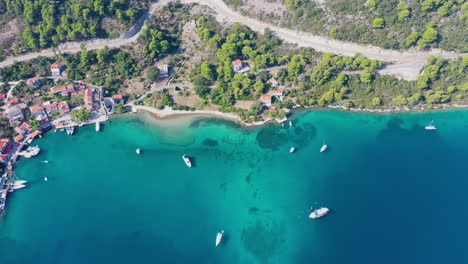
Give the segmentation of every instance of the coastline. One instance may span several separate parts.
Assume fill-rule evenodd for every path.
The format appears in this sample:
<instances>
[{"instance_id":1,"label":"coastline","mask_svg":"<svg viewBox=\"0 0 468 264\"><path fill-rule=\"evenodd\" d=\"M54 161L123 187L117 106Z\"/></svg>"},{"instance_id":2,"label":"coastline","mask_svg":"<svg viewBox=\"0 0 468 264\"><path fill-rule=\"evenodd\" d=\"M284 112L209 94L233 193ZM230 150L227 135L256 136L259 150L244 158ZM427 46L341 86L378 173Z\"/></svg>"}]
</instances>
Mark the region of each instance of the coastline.
<instances>
[{"instance_id":1,"label":"coastline","mask_svg":"<svg viewBox=\"0 0 468 264\"><path fill-rule=\"evenodd\" d=\"M235 122L244 127L257 127L271 123L281 123L289 119L287 117L280 120L273 118L268 118L262 121L247 123L241 120L239 116L233 113L227 113L211 110L196 110L192 111L176 110L166 107L163 109L158 109L146 106L138 106L132 105L134 113L139 110L147 112L156 119L163 120L174 118L174 117L191 115L198 116L208 116L218 118ZM407 107L398 107L386 109L368 109L346 108L342 106L328 106L324 107L310 106L312 107L294 106L288 117L290 118L296 111L334 110L357 113L391 114L406 113L421 113L435 111L468 109L468 105L450 105L444 104L439 107L424 108L424 106L420 106L411 108Z\"/></svg>"}]
</instances>

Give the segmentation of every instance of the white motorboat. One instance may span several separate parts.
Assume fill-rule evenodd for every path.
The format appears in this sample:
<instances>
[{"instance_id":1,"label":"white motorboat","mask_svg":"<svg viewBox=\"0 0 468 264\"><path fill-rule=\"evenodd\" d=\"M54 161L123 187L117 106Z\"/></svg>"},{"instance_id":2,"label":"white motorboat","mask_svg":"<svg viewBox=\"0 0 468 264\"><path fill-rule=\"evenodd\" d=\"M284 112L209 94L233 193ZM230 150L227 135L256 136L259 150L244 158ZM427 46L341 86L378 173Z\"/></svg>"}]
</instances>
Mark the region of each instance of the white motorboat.
<instances>
[{"instance_id":1,"label":"white motorboat","mask_svg":"<svg viewBox=\"0 0 468 264\"><path fill-rule=\"evenodd\" d=\"M285 127L284 123L281 123L282 127L284 128Z\"/></svg>"},{"instance_id":2,"label":"white motorboat","mask_svg":"<svg viewBox=\"0 0 468 264\"><path fill-rule=\"evenodd\" d=\"M140 154L141 153L141 149L139 148L137 148L135 152L137 153L135 154Z\"/></svg>"},{"instance_id":3,"label":"white motorboat","mask_svg":"<svg viewBox=\"0 0 468 264\"><path fill-rule=\"evenodd\" d=\"M95 126L96 132L98 132L100 131L100 122L98 122L100 121L96 122L96 128Z\"/></svg>"},{"instance_id":4,"label":"white motorboat","mask_svg":"<svg viewBox=\"0 0 468 264\"><path fill-rule=\"evenodd\" d=\"M425 125L425 129L428 130L437 130L437 127L433 125L433 121L434 123L433 119L426 127Z\"/></svg>"},{"instance_id":5,"label":"white motorboat","mask_svg":"<svg viewBox=\"0 0 468 264\"><path fill-rule=\"evenodd\" d=\"M68 126L70 127L66 127L67 136L68 135L73 135L74 131L74 127L72 126Z\"/></svg>"},{"instance_id":6,"label":"white motorboat","mask_svg":"<svg viewBox=\"0 0 468 264\"><path fill-rule=\"evenodd\" d=\"M13 185L22 185L28 182L24 180L17 180L13 182Z\"/></svg>"},{"instance_id":7,"label":"white motorboat","mask_svg":"<svg viewBox=\"0 0 468 264\"><path fill-rule=\"evenodd\" d=\"M12 184L11 189L14 190L20 189L26 187L26 185L20 184L18 185L13 185Z\"/></svg>"},{"instance_id":8,"label":"white motorboat","mask_svg":"<svg viewBox=\"0 0 468 264\"><path fill-rule=\"evenodd\" d=\"M48 181L48 177L44 177L44 181Z\"/></svg>"},{"instance_id":9,"label":"white motorboat","mask_svg":"<svg viewBox=\"0 0 468 264\"><path fill-rule=\"evenodd\" d=\"M321 217L325 215L329 212L329 209L325 207L324 207L317 209L310 213L309 218L314 219L316 219Z\"/></svg>"},{"instance_id":10,"label":"white motorboat","mask_svg":"<svg viewBox=\"0 0 468 264\"><path fill-rule=\"evenodd\" d=\"M184 154L182 157L185 163L188 167L192 167L192 164L190 158L186 155Z\"/></svg>"},{"instance_id":11,"label":"white motorboat","mask_svg":"<svg viewBox=\"0 0 468 264\"><path fill-rule=\"evenodd\" d=\"M323 152L327 150L328 146L325 144L324 143L320 150L320 152Z\"/></svg>"},{"instance_id":12,"label":"white motorboat","mask_svg":"<svg viewBox=\"0 0 468 264\"><path fill-rule=\"evenodd\" d=\"M29 146L26 150L19 152L18 151L18 155L22 156L26 158L30 158L39 154L40 150L41 149L37 146Z\"/></svg>"},{"instance_id":13,"label":"white motorboat","mask_svg":"<svg viewBox=\"0 0 468 264\"><path fill-rule=\"evenodd\" d=\"M291 121L289 121L289 125L292 126L293 126L293 122Z\"/></svg>"},{"instance_id":14,"label":"white motorboat","mask_svg":"<svg viewBox=\"0 0 468 264\"><path fill-rule=\"evenodd\" d=\"M291 153L293 153L296 149L293 147L291 147L290 152Z\"/></svg>"},{"instance_id":15,"label":"white motorboat","mask_svg":"<svg viewBox=\"0 0 468 264\"><path fill-rule=\"evenodd\" d=\"M224 232L224 230L221 230L223 231L217 233L216 240L216 247L221 243Z\"/></svg>"},{"instance_id":16,"label":"white motorboat","mask_svg":"<svg viewBox=\"0 0 468 264\"><path fill-rule=\"evenodd\" d=\"M45 160L41 162L45 163L49 163L48 162L47 160Z\"/></svg>"}]
</instances>

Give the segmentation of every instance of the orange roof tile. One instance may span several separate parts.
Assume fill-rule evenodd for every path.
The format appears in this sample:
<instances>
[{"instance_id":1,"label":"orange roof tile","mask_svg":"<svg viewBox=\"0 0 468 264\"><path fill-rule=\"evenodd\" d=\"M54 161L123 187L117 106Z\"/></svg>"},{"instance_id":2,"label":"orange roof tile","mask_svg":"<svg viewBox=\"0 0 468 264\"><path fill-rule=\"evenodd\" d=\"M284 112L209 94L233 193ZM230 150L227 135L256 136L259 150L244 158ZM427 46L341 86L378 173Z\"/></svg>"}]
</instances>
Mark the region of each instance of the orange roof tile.
<instances>
[{"instance_id":1,"label":"orange roof tile","mask_svg":"<svg viewBox=\"0 0 468 264\"><path fill-rule=\"evenodd\" d=\"M43 107L41 104L36 104L38 105L35 105L29 108L32 113L39 111L44 108Z\"/></svg>"},{"instance_id":2,"label":"orange roof tile","mask_svg":"<svg viewBox=\"0 0 468 264\"><path fill-rule=\"evenodd\" d=\"M112 98L118 100L124 99L123 98L122 94L115 94L115 96L114 94Z\"/></svg>"},{"instance_id":3,"label":"orange roof tile","mask_svg":"<svg viewBox=\"0 0 468 264\"><path fill-rule=\"evenodd\" d=\"M236 59L232 61L233 64L238 65L242 65L242 61L240 59Z\"/></svg>"},{"instance_id":4,"label":"orange roof tile","mask_svg":"<svg viewBox=\"0 0 468 264\"><path fill-rule=\"evenodd\" d=\"M13 98L9 100L8 99L7 104L16 104L20 102L21 101L17 98Z\"/></svg>"},{"instance_id":5,"label":"orange roof tile","mask_svg":"<svg viewBox=\"0 0 468 264\"><path fill-rule=\"evenodd\" d=\"M25 137L21 134L20 134L14 137L14 141L18 143L19 142Z\"/></svg>"},{"instance_id":6,"label":"orange roof tile","mask_svg":"<svg viewBox=\"0 0 468 264\"><path fill-rule=\"evenodd\" d=\"M268 94L262 94L260 98L261 101L265 101L267 100L271 101L272 97L272 95Z\"/></svg>"},{"instance_id":7,"label":"orange roof tile","mask_svg":"<svg viewBox=\"0 0 468 264\"><path fill-rule=\"evenodd\" d=\"M39 136L40 132L36 130L37 131L35 131L30 134L30 138L35 138L38 134Z\"/></svg>"}]
</instances>

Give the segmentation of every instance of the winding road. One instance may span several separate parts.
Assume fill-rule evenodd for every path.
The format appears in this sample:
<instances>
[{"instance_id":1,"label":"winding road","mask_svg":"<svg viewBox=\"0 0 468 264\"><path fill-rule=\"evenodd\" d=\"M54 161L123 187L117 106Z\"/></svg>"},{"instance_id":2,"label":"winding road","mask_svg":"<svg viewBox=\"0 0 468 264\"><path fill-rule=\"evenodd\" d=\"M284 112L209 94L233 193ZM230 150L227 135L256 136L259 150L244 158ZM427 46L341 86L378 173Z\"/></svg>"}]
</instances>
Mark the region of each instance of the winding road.
<instances>
[{"instance_id":1,"label":"winding road","mask_svg":"<svg viewBox=\"0 0 468 264\"><path fill-rule=\"evenodd\" d=\"M206 5L215 11L217 20L221 22L233 23L238 22L247 25L253 30L259 32L263 32L267 28L271 29L276 35L285 41L296 44L302 47L310 47L322 52L330 52L341 55L352 56L358 53L372 59L394 63L378 72L382 74L395 75L401 78L414 81L419 74L428 56L433 55L441 55L447 59L459 57L468 53L460 53L448 52L440 50L422 51L413 50L403 51L389 50L373 46L353 43L345 42L311 34L283 28L242 15L232 9L221 0L181 0L182 3L197 3ZM63 53L72 53L79 52L81 44L84 44L87 50L101 49L105 46L111 47L117 47L135 42L138 38L141 31L144 27L143 21L147 19L158 7L166 4L173 0L160 0L152 5L148 13L143 17L126 33L117 39L103 39L81 42L69 42L61 45L56 49ZM51 49L8 58L4 61L0 63L0 68L10 65L17 61L23 61L32 59L39 56L51 57L55 54Z\"/></svg>"}]
</instances>

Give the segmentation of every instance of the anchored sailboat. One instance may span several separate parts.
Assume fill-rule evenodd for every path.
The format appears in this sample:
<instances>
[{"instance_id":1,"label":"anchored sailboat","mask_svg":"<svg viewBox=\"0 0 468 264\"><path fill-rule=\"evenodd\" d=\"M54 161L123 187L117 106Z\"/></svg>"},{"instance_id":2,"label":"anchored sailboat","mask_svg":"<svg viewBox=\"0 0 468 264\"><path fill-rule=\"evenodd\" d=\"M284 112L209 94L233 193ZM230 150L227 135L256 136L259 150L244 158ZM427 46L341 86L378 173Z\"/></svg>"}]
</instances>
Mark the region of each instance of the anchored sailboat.
<instances>
[{"instance_id":1,"label":"anchored sailboat","mask_svg":"<svg viewBox=\"0 0 468 264\"><path fill-rule=\"evenodd\" d=\"M216 247L220 244L224 233L224 230L221 230L223 231L217 233L216 240Z\"/></svg>"},{"instance_id":2,"label":"anchored sailboat","mask_svg":"<svg viewBox=\"0 0 468 264\"><path fill-rule=\"evenodd\" d=\"M425 129L428 130L437 130L437 127L433 125L433 121L434 123L433 119L429 124L425 126Z\"/></svg>"}]
</instances>

